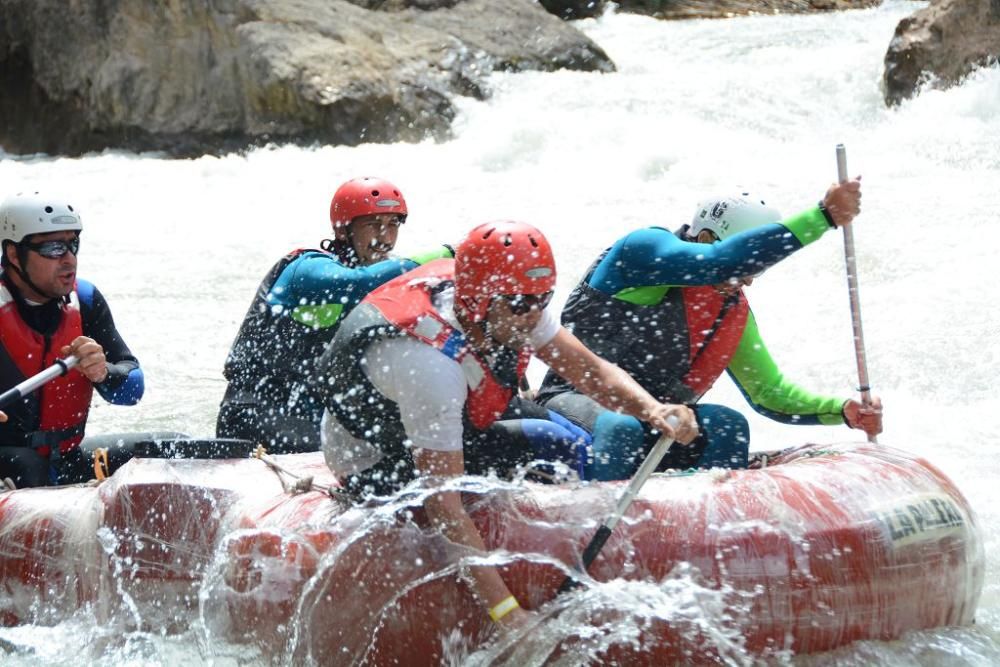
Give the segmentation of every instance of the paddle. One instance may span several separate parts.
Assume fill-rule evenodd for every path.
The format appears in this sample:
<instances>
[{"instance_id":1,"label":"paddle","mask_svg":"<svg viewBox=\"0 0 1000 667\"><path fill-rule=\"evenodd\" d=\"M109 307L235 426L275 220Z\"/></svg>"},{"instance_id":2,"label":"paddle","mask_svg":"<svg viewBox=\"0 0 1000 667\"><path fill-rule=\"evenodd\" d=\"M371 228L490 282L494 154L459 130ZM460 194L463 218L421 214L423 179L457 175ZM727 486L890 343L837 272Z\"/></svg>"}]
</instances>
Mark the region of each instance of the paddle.
<instances>
[{"instance_id":1,"label":"paddle","mask_svg":"<svg viewBox=\"0 0 1000 667\"><path fill-rule=\"evenodd\" d=\"M855 350L862 404L866 406L871 406L871 397L862 324L858 282L853 233L853 224L843 225L845 257L853 330ZM846 147L839 143L836 147L836 152L839 182L843 183L848 180L848 175L846 161ZM877 443L875 435L868 435L868 442Z\"/></svg>"},{"instance_id":2,"label":"paddle","mask_svg":"<svg viewBox=\"0 0 1000 667\"><path fill-rule=\"evenodd\" d=\"M615 526L624 514L646 481L655 470L674 442L670 437L663 435L656 443L633 477L625 491L619 499L615 509L598 529L588 545L584 550L582 557L584 571L586 572L605 544ZM560 586L557 594L561 594L579 586L579 582L571 575L567 575ZM670 416L667 421L673 428L677 428L678 422L674 416Z\"/></svg>"},{"instance_id":3,"label":"paddle","mask_svg":"<svg viewBox=\"0 0 1000 667\"><path fill-rule=\"evenodd\" d=\"M54 378L64 375L79 362L78 357L71 355L63 359L57 359L53 365L33 376L27 379L0 395L0 409L5 408L26 396Z\"/></svg>"}]
</instances>

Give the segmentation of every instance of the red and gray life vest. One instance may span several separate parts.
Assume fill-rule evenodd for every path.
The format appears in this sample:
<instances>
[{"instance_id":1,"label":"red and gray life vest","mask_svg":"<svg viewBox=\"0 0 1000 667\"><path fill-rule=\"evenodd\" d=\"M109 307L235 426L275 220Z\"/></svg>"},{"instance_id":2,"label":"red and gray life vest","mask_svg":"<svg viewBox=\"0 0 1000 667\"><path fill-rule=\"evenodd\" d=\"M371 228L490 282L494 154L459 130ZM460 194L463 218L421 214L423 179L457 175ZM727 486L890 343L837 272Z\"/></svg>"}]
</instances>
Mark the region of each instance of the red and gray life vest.
<instances>
[{"instance_id":1,"label":"red and gray life vest","mask_svg":"<svg viewBox=\"0 0 1000 667\"><path fill-rule=\"evenodd\" d=\"M4 430L4 445L22 445L36 448L39 454L56 458L79 444L82 439L93 393L93 385L81 372L73 371L50 381L22 401L23 411L17 408L10 410L11 421ZM0 281L0 354L4 357L0 362L0 382L4 388L13 386L52 365L59 356L60 350L82 334L82 321L78 294L76 289L59 305L63 315L57 329L49 336L44 336L27 325L21 317L13 296L5 285ZM20 442L9 442L12 433Z\"/></svg>"},{"instance_id":2,"label":"red and gray life vest","mask_svg":"<svg viewBox=\"0 0 1000 667\"><path fill-rule=\"evenodd\" d=\"M689 335L688 364L687 371L682 380L683 385L690 389L695 400L706 393L727 368L738 347L746 324L749 307L742 289L733 296L722 295L712 286L684 287L679 289L684 304Z\"/></svg>"},{"instance_id":3,"label":"red and gray life vest","mask_svg":"<svg viewBox=\"0 0 1000 667\"><path fill-rule=\"evenodd\" d=\"M326 405L343 427L356 437L376 445L388 456L403 456L406 437L396 404L381 394L368 379L361 367L361 359L368 346L378 340L404 336L410 336L433 347L460 364L468 384L465 416L466 426L479 430L487 429L506 409L527 367L532 351L526 348L516 352L501 350L498 357L488 362L474 352L462 332L451 326L433 304L433 295L453 285L454 260L444 259L431 262L385 284L369 294L343 321L332 345L321 361L320 373L326 373Z\"/></svg>"},{"instance_id":4,"label":"red and gray life vest","mask_svg":"<svg viewBox=\"0 0 1000 667\"><path fill-rule=\"evenodd\" d=\"M588 282L602 255L569 297L562 313L562 324L597 355L621 367L657 399L664 402L694 403L706 392L726 369L736 351L747 321L749 306L742 291L728 297L707 286L668 288L659 304L637 305L592 288ZM546 376L538 398L543 403L558 394L572 390L572 386L550 370Z\"/></svg>"}]
</instances>

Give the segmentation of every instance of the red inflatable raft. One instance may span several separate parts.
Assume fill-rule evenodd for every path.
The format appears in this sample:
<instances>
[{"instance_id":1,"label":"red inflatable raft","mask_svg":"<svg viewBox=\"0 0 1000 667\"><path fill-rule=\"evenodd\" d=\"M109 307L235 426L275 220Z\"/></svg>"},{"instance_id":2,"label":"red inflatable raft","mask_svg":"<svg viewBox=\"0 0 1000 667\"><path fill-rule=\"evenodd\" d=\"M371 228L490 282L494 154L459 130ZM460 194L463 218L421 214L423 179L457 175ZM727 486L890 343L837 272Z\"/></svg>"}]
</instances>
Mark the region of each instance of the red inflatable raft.
<instances>
[{"instance_id":1,"label":"red inflatable raft","mask_svg":"<svg viewBox=\"0 0 1000 667\"><path fill-rule=\"evenodd\" d=\"M483 649L495 632L467 583L467 567L481 561L428 528L420 506L420 490L381 506L350 506L320 491L286 491L281 476L260 460L194 460L134 459L101 485L19 490L0 494L0 621L6 624L56 622L87 606L100 622L174 632L199 624L213 647L251 647L294 664L437 664L478 651L516 663L518 650L538 664L550 658L641 664L711 661L735 651L746 658L825 651L859 639L891 640L910 630L971 623L984 579L983 547L973 512L957 488L927 461L878 445L807 446L780 454L766 469L655 476L648 481L592 567L586 586L554 601L556 590L624 485L483 484L467 494L468 507L506 581L524 607L540 610L533 626L513 641ZM273 457L282 467L321 486L336 485L318 453Z\"/></svg>"}]
</instances>

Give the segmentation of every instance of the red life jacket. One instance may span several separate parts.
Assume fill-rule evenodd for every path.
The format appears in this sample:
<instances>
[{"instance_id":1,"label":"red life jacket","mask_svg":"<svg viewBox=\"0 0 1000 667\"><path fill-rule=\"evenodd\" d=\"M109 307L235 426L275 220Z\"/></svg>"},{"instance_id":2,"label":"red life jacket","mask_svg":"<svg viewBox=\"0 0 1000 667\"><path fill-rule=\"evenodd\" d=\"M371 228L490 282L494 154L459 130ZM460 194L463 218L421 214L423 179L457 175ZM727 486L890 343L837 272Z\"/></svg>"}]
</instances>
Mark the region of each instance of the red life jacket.
<instances>
[{"instance_id":1,"label":"red life jacket","mask_svg":"<svg viewBox=\"0 0 1000 667\"><path fill-rule=\"evenodd\" d=\"M735 353L745 328L749 310L747 301L741 289L737 301L722 314L727 297L711 286L682 287L689 335L689 351L691 364L682 381L697 397L703 395L726 369ZM717 322L721 313L722 319Z\"/></svg>"},{"instance_id":2,"label":"red life jacket","mask_svg":"<svg viewBox=\"0 0 1000 667\"><path fill-rule=\"evenodd\" d=\"M461 365L469 388L465 409L472 424L479 430L487 429L507 408L516 387L507 386L498 381L489 365L475 353L463 334L452 326L432 305L432 290L443 283L454 281L454 260L444 259L430 262L384 285L366 298L366 302L377 308L387 322L417 339L434 347ZM530 348L523 348L518 355L516 373L518 379L523 377L533 352Z\"/></svg>"},{"instance_id":3,"label":"red life jacket","mask_svg":"<svg viewBox=\"0 0 1000 667\"><path fill-rule=\"evenodd\" d=\"M7 287L0 282L0 343L22 377L16 378L5 378L12 386L51 366L59 356L60 350L82 334L82 322L78 295L75 288L69 295L69 302L61 303L62 317L58 328L48 339L27 325L21 317L13 297ZM65 375L55 378L38 389L39 418L38 431L28 434L28 444L34 443L40 456L50 456L52 444L58 443L59 453L65 453L78 445L82 439L93 392L93 384L79 370L72 370Z\"/></svg>"}]
</instances>

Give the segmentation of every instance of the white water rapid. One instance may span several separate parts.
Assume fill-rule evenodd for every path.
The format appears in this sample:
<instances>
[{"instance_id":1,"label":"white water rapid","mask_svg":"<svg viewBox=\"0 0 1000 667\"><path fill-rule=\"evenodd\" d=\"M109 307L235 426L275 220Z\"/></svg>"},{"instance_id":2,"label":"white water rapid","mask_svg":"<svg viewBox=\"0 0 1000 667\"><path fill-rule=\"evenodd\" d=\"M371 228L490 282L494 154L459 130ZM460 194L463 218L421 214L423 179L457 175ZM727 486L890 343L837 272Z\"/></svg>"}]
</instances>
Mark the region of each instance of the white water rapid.
<instances>
[{"instance_id":1,"label":"white water rapid","mask_svg":"<svg viewBox=\"0 0 1000 667\"><path fill-rule=\"evenodd\" d=\"M314 247L328 230L327 209L333 188L354 175L382 175L402 187L412 211L397 248L403 253L457 240L474 224L493 218L522 219L543 228L557 251L560 304L597 253L628 230L654 224L675 227L690 219L698 199L739 186L753 190L787 214L813 205L836 176L834 146L845 143L850 173L863 175L863 210L854 228L872 389L886 404L883 443L922 454L952 478L979 514L987 556L986 582L975 626L915 633L898 642L863 642L826 655L787 658L796 665L984 665L1000 663L1000 434L1000 308L993 300L1000 218L993 199L1000 194L1000 66L981 70L950 91L927 91L896 109L885 109L879 89L885 52L897 22L924 4L894 1L874 9L825 14L666 22L616 13L577 24L613 57L619 72L497 74L490 101L463 100L451 142L344 147L276 148L218 158L167 160L151 155L109 153L74 159L0 156L0 193L29 188L66 191L84 214L80 275L93 281L108 298L120 330L146 371L147 394L138 408L119 408L95 401L88 432L176 430L202 436L213 435L216 409L224 389L221 366L254 291L271 264L291 247ZM748 292L764 338L785 373L811 389L847 395L857 383L841 236L830 234L762 276ZM189 634L106 636L91 617L47 627L4 628L0 636L35 650L30 656L6 656L11 665L107 665L236 664L235 658L206 656ZM859 438L845 427L791 427L756 416L724 377L709 397L750 414L754 449Z\"/></svg>"}]
</instances>

